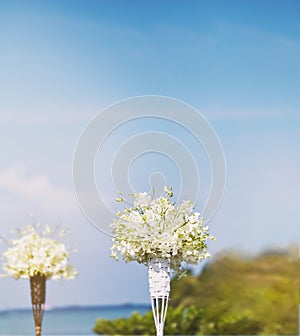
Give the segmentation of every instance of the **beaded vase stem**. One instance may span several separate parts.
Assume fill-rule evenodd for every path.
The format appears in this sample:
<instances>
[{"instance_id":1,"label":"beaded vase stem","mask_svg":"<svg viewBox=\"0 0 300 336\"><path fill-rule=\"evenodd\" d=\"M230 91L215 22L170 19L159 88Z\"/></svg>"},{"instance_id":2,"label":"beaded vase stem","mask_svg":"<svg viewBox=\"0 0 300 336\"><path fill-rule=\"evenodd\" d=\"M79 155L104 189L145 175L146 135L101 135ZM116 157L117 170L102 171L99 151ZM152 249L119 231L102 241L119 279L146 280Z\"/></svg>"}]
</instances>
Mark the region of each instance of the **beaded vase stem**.
<instances>
[{"instance_id":1,"label":"beaded vase stem","mask_svg":"<svg viewBox=\"0 0 300 336\"><path fill-rule=\"evenodd\" d=\"M46 278L44 275L38 274L31 277L30 278L31 299L32 303L32 307L35 325L35 330L36 336L40 336L41 334L41 329L44 310L45 301L46 293Z\"/></svg>"},{"instance_id":2,"label":"beaded vase stem","mask_svg":"<svg viewBox=\"0 0 300 336\"><path fill-rule=\"evenodd\" d=\"M170 260L162 258L155 258L149 260L148 267L148 273L149 289L151 301L152 310L155 324L156 328L157 336L163 336L164 326L168 305L170 289Z\"/></svg>"}]
</instances>

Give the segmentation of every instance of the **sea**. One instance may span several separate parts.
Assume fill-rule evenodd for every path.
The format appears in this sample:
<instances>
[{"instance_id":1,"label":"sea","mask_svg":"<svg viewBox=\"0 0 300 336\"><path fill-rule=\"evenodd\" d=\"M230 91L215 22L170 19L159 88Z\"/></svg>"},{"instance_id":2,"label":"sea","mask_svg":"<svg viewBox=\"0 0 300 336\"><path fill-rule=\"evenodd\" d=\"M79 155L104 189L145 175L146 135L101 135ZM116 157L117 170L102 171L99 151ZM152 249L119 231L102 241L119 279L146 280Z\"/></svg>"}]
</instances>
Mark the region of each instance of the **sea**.
<instances>
[{"instance_id":1,"label":"sea","mask_svg":"<svg viewBox=\"0 0 300 336\"><path fill-rule=\"evenodd\" d=\"M138 304L124 304L122 305L94 306L77 306L53 308L45 310L42 327L42 336L49 336L89 335L96 335L93 331L97 318L110 319L111 320L122 317L128 317L135 311L144 314L151 309L150 305ZM34 324L32 310L30 309L12 309L10 310L0 311L0 336L6 336L10 335L19 336L34 335Z\"/></svg>"}]
</instances>

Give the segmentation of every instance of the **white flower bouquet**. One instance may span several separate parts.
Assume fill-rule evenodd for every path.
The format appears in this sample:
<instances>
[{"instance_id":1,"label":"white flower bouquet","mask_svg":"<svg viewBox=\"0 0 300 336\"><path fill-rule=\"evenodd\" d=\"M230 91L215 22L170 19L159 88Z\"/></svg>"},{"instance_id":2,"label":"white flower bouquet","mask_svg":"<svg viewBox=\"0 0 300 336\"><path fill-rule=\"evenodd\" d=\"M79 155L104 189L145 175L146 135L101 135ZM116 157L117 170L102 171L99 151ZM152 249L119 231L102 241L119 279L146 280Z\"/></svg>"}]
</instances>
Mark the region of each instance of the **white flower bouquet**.
<instances>
[{"instance_id":1,"label":"white flower bouquet","mask_svg":"<svg viewBox=\"0 0 300 336\"><path fill-rule=\"evenodd\" d=\"M77 273L74 267L68 264L69 256L69 252L65 244L53 238L53 233L51 229L47 224L43 230L39 225L29 225L23 230L19 232L19 238L15 239L8 243L10 247L3 254L3 262L2 267L4 272L4 276L11 276L16 279L23 278L29 278L35 275L39 274L44 276L48 279L52 279L56 280L60 278L73 279L77 274ZM62 230L58 235L59 239L63 236L66 230Z\"/></svg>"},{"instance_id":2,"label":"white flower bouquet","mask_svg":"<svg viewBox=\"0 0 300 336\"><path fill-rule=\"evenodd\" d=\"M72 279L78 274L73 266L69 265L69 249L59 240L64 234L66 230L61 230L58 234L58 240L54 238L55 234L47 224L44 229L38 224L35 225L30 225L23 230L18 231L19 237L7 243L9 248L2 255L3 262L2 266L4 273L1 277L10 276L16 279L24 278L30 279L31 299L35 325L36 336L40 336L45 302L46 290L46 280L51 279L57 280L61 278Z\"/></svg>"},{"instance_id":3,"label":"white flower bouquet","mask_svg":"<svg viewBox=\"0 0 300 336\"><path fill-rule=\"evenodd\" d=\"M134 203L133 207L126 208L116 215L120 218L113 221L111 228L114 235L111 256L118 260L118 254L120 254L125 262L136 261L143 264L148 265L150 259L157 258L165 258L170 259L170 267L174 270L179 270L185 264L196 264L200 261L211 256L207 250L207 240L215 238L209 234L208 227L203 225L204 220L200 216L199 212L194 212L195 205L190 201L184 201L177 206L171 200L173 196L172 188L169 189L165 188L165 192L163 196L156 198L147 193L133 194L134 199ZM117 201L121 202L124 200L120 197Z\"/></svg>"},{"instance_id":4,"label":"white flower bouquet","mask_svg":"<svg viewBox=\"0 0 300 336\"><path fill-rule=\"evenodd\" d=\"M153 314L158 336L162 336L168 304L170 288L170 269L177 271L181 271L186 264L196 264L204 259L211 257L207 250L207 239L216 239L209 234L208 226L204 226L204 221L198 212L194 212L195 205L190 201L184 201L180 204L176 206L172 200L173 194L171 186L169 189L165 187L163 196L155 198L151 195L147 193L143 193L133 194L134 200L133 207L125 207L123 211L117 214L118 218L112 222L111 227L114 236L111 256L118 260L118 254L120 254L125 262L135 261L148 266L148 271L149 287ZM122 197L116 200L123 203L124 201Z\"/></svg>"}]
</instances>

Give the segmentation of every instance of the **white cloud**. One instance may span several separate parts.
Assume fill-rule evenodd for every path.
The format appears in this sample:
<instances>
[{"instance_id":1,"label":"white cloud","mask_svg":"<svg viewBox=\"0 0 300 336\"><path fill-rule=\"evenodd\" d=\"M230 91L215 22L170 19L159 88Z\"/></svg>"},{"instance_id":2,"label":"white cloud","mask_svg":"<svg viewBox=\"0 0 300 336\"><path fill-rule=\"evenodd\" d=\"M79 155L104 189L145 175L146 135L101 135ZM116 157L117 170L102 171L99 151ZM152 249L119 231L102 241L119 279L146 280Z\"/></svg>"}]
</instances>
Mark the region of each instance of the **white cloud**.
<instances>
[{"instance_id":1,"label":"white cloud","mask_svg":"<svg viewBox=\"0 0 300 336\"><path fill-rule=\"evenodd\" d=\"M75 202L73 191L66 188L55 186L45 174L34 174L36 175L29 174L25 168L21 166L11 166L0 171L0 190L10 193L13 197L18 197L23 199L27 202L29 201L40 205L45 208L58 209L62 208L67 209L74 206Z\"/></svg>"},{"instance_id":2,"label":"white cloud","mask_svg":"<svg viewBox=\"0 0 300 336\"><path fill-rule=\"evenodd\" d=\"M35 109L31 107L20 107L16 106L14 107L10 107L0 112L0 120L4 122L28 124L42 124L42 125L51 123L72 124L84 121L86 121L93 116L93 113L98 112L97 108L88 106L80 108L71 106L67 107L44 107L39 109L37 108ZM43 109L42 114L41 109Z\"/></svg>"},{"instance_id":3,"label":"white cloud","mask_svg":"<svg viewBox=\"0 0 300 336\"><path fill-rule=\"evenodd\" d=\"M299 112L295 109L284 110L268 108L245 108L244 106L240 108L229 108L216 104L214 105L210 105L204 106L201 110L203 114L211 120L218 121L246 121L250 120L254 121L269 120L287 120L299 118Z\"/></svg>"}]
</instances>

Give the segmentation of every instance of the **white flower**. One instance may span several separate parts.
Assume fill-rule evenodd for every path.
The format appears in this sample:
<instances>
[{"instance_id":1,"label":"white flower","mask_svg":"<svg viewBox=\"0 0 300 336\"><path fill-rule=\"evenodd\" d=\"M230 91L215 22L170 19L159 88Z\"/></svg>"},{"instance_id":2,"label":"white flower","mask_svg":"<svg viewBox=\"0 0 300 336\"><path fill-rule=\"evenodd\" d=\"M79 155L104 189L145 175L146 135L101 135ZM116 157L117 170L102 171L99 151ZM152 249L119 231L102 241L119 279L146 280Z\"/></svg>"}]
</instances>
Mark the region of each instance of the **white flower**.
<instances>
[{"instance_id":1,"label":"white flower","mask_svg":"<svg viewBox=\"0 0 300 336\"><path fill-rule=\"evenodd\" d=\"M203 220L198 212L193 212L195 205L190 201L184 201L177 206L170 200L173 195L172 189L165 188L165 192L164 197L153 198L145 192L133 195L135 199L133 208L127 208L117 214L119 218L111 223L111 228L114 234L113 245L111 249L113 258L117 259L117 253L121 254L122 258L127 262L135 260L140 263L147 264L150 258L157 257L170 258L172 269L178 269L183 263L196 264L200 261L210 256L207 250L206 239L213 238L209 234L207 226L203 227Z\"/></svg>"},{"instance_id":2,"label":"white flower","mask_svg":"<svg viewBox=\"0 0 300 336\"><path fill-rule=\"evenodd\" d=\"M23 278L29 278L37 274L45 275L47 279L53 278L55 280L63 277L67 279L72 279L78 274L74 267L68 265L69 256L69 252L65 245L51 237L52 233L50 228L47 224L43 231L39 230L39 225L33 226L30 225L22 231L20 231L20 238L18 239L12 240L11 245L3 254L4 263L1 264L6 276L11 276L16 279Z\"/></svg>"},{"instance_id":3,"label":"white flower","mask_svg":"<svg viewBox=\"0 0 300 336\"><path fill-rule=\"evenodd\" d=\"M148 207L149 204L151 200L151 196L145 192L141 193L134 195L135 197L134 207L137 208L141 208Z\"/></svg>"}]
</instances>

